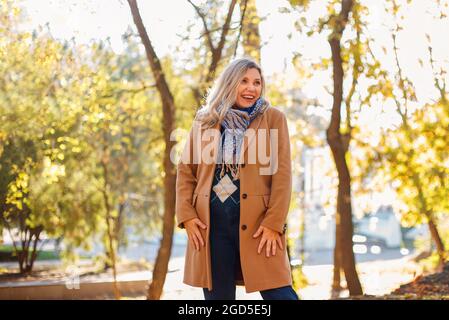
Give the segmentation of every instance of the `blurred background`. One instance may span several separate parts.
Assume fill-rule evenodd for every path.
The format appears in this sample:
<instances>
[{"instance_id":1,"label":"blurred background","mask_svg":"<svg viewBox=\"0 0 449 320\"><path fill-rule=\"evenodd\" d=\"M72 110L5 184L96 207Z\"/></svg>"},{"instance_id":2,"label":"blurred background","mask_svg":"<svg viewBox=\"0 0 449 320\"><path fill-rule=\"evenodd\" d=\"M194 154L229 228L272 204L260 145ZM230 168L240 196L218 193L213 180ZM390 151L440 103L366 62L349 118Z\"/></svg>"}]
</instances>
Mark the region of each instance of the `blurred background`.
<instances>
[{"instance_id":1,"label":"blurred background","mask_svg":"<svg viewBox=\"0 0 449 320\"><path fill-rule=\"evenodd\" d=\"M449 111L448 90L449 46L445 32L449 28L448 1L396 0L272 0L171 0L167 1L103 0L0 0L0 299L203 299L202 290L182 284L187 235L175 226L174 213L176 166L178 156L194 117L215 77L232 59L248 55L260 63L265 73L268 100L287 115L291 138L293 173L293 191L288 223L288 246L295 288L302 299L370 298L448 298L449 270L446 260L449 237ZM238 299L262 299L258 293L246 294L243 287L238 287Z\"/></svg>"}]
</instances>

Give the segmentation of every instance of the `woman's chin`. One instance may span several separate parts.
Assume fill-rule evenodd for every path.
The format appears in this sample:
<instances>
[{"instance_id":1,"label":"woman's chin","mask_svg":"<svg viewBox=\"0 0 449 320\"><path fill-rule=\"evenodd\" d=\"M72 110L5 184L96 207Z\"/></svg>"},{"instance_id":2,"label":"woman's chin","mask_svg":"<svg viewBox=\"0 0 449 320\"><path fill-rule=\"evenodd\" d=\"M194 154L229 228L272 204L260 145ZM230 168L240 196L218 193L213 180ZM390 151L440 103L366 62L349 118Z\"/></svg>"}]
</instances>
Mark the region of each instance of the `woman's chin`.
<instances>
[{"instance_id":1,"label":"woman's chin","mask_svg":"<svg viewBox=\"0 0 449 320\"><path fill-rule=\"evenodd\" d=\"M237 107L242 108L247 108L252 106L254 102L248 102L244 101L246 102L238 102L236 105Z\"/></svg>"}]
</instances>

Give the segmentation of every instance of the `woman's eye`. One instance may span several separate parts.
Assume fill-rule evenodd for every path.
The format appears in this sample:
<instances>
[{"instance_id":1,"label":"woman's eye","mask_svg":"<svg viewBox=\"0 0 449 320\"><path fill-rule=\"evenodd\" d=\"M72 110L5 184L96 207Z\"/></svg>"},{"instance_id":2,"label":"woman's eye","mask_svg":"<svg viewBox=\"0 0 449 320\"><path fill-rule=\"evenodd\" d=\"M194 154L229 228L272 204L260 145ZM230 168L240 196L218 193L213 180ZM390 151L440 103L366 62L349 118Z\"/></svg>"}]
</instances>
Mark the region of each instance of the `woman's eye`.
<instances>
[{"instance_id":1,"label":"woman's eye","mask_svg":"<svg viewBox=\"0 0 449 320\"><path fill-rule=\"evenodd\" d=\"M244 80L243 78L242 83L246 84L248 82L245 78Z\"/></svg>"}]
</instances>

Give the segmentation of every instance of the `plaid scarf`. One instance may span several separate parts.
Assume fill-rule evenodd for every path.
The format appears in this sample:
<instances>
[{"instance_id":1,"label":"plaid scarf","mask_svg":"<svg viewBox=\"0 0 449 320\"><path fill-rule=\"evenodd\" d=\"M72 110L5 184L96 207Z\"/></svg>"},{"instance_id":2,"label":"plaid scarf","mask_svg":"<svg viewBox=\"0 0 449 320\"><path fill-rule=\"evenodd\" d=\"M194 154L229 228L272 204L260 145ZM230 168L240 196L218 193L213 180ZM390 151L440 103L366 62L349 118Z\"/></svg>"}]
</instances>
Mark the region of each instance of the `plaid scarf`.
<instances>
[{"instance_id":1,"label":"plaid scarf","mask_svg":"<svg viewBox=\"0 0 449 320\"><path fill-rule=\"evenodd\" d=\"M269 105L268 102L261 97L257 100L253 106L249 107L250 111L249 112L232 108L229 109L224 118L221 124L222 128L224 128L224 144L220 143L219 162L221 165L221 169L220 178L229 170L234 180L239 179L240 163L239 163L241 148L243 141L245 132L252 120L265 111Z\"/></svg>"}]
</instances>

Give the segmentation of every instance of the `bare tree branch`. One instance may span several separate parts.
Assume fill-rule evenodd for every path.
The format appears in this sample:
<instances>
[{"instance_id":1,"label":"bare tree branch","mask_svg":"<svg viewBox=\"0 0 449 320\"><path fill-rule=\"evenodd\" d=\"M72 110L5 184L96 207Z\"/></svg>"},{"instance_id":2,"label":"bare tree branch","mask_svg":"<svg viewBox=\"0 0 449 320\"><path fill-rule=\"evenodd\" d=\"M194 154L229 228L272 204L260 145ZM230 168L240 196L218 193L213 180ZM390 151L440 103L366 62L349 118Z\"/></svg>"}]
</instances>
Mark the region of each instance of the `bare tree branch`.
<instances>
[{"instance_id":1,"label":"bare tree branch","mask_svg":"<svg viewBox=\"0 0 449 320\"><path fill-rule=\"evenodd\" d=\"M249 0L244 0L244 4L243 9L241 13L240 25L239 30L235 44L234 52L233 57L235 58L238 47L239 42L241 35L243 27L243 23L247 7L248 1Z\"/></svg>"},{"instance_id":2,"label":"bare tree branch","mask_svg":"<svg viewBox=\"0 0 449 320\"><path fill-rule=\"evenodd\" d=\"M212 59L206 79L206 84L210 83L213 78L214 78L217 67L220 60L222 56L227 34L228 34L232 17L237 0L232 0L229 7L225 22L223 26L221 35L220 40L217 47L212 53Z\"/></svg>"},{"instance_id":3,"label":"bare tree branch","mask_svg":"<svg viewBox=\"0 0 449 320\"><path fill-rule=\"evenodd\" d=\"M187 1L194 7L194 8L198 15L201 19L205 30L204 35L206 35L207 39L207 42L209 47L212 52L216 50L215 49L212 39L211 34L211 32L208 27L205 15L201 12L201 9L190 0Z\"/></svg>"}]
</instances>

